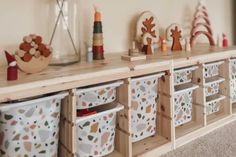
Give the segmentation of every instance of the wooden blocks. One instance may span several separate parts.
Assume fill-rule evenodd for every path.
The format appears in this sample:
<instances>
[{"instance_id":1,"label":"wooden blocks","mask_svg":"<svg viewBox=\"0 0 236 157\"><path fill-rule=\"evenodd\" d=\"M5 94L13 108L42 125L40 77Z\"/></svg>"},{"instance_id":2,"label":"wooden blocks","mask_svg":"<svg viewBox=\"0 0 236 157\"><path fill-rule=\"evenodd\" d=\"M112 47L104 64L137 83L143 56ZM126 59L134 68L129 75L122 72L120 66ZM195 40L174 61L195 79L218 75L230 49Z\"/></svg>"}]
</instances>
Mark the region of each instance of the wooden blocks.
<instances>
[{"instance_id":1,"label":"wooden blocks","mask_svg":"<svg viewBox=\"0 0 236 157\"><path fill-rule=\"evenodd\" d=\"M132 56L127 55L123 55L122 54L121 59L128 61L135 61L142 60L146 60L147 56L146 58L146 55Z\"/></svg>"}]
</instances>

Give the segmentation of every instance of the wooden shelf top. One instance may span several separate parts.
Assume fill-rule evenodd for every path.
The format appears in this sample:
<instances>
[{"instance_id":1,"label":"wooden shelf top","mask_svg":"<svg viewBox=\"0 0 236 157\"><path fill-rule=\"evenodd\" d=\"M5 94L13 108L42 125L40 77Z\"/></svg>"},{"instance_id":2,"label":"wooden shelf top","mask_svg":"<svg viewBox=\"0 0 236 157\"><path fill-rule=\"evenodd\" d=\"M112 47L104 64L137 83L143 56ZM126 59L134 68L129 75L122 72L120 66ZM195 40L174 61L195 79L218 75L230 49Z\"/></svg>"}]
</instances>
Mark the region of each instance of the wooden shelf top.
<instances>
[{"instance_id":1,"label":"wooden shelf top","mask_svg":"<svg viewBox=\"0 0 236 157\"><path fill-rule=\"evenodd\" d=\"M143 60L131 62L127 61L121 60L121 53L109 54L105 55L106 59L103 61L95 61L90 64L83 62L71 65L65 66L50 66L44 71L40 73L34 74L26 74L19 71L19 79L16 81L6 81L6 67L0 67L0 102L7 101L23 97L23 94L29 94L29 96L33 96L37 94L53 92L70 89L72 88L110 81L131 77L153 73L170 69L173 62L176 69L178 67L188 66L188 64L192 65L199 62L209 61L223 58L236 57L236 47L231 47L226 49L218 48L210 48L206 46L196 46L192 53L188 52L160 53L147 57L147 60ZM36 90L36 89L40 90L34 94L31 94L29 90ZM27 93L18 94L23 91ZM18 95L13 97L12 94Z\"/></svg>"}]
</instances>

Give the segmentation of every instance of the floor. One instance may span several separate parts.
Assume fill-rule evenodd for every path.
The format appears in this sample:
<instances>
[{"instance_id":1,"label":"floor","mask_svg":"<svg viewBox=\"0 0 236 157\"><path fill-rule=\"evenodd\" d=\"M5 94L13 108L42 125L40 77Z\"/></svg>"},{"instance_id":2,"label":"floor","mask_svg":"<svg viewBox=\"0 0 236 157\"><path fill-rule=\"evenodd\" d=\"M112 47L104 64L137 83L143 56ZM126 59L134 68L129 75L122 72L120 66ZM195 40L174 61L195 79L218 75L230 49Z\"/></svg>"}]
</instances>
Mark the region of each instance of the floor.
<instances>
[{"instance_id":1,"label":"floor","mask_svg":"<svg viewBox=\"0 0 236 157\"><path fill-rule=\"evenodd\" d=\"M160 157L236 157L236 122L232 122L224 127L219 129L190 143L177 149L162 156Z\"/></svg>"}]
</instances>

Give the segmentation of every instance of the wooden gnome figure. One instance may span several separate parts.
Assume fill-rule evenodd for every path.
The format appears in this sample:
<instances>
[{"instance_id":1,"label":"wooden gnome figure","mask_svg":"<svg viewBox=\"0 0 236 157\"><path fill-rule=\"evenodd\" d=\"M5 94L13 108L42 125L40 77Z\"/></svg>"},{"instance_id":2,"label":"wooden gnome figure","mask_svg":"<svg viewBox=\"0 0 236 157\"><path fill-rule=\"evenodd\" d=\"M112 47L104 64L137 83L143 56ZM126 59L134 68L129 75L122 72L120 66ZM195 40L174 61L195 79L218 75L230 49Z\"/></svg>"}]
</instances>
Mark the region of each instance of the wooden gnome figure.
<instances>
[{"instance_id":1,"label":"wooden gnome figure","mask_svg":"<svg viewBox=\"0 0 236 157\"><path fill-rule=\"evenodd\" d=\"M174 51L182 51L182 44L181 46L182 35L181 35L183 31L182 31L181 27L177 24L172 24L167 30L167 39L170 41L172 41L172 45L171 50Z\"/></svg>"},{"instance_id":2,"label":"wooden gnome figure","mask_svg":"<svg viewBox=\"0 0 236 157\"><path fill-rule=\"evenodd\" d=\"M223 37L222 44L223 48L227 48L228 46L228 39L227 39L225 34L223 32L222 37Z\"/></svg>"},{"instance_id":3,"label":"wooden gnome figure","mask_svg":"<svg viewBox=\"0 0 236 157\"><path fill-rule=\"evenodd\" d=\"M10 55L7 51L5 51L5 55L8 63L7 76L7 80L10 81L17 80L18 78L18 73L17 69L18 69L16 60L15 60L14 56Z\"/></svg>"},{"instance_id":4,"label":"wooden gnome figure","mask_svg":"<svg viewBox=\"0 0 236 157\"><path fill-rule=\"evenodd\" d=\"M153 51L152 46L155 41L156 37L157 39L159 38L156 34L156 29L155 31L156 23L154 22L154 18L152 15L149 19L148 17L144 22L143 20L143 27L141 29L143 34L142 39L143 37L142 43L143 41L143 45L142 52L143 52L148 55L154 54L153 53Z\"/></svg>"},{"instance_id":5,"label":"wooden gnome figure","mask_svg":"<svg viewBox=\"0 0 236 157\"><path fill-rule=\"evenodd\" d=\"M151 35L152 34L146 33L145 33L143 37L143 44L142 53L143 51L146 55L150 55L153 54L152 43L153 43L153 39Z\"/></svg>"}]
</instances>

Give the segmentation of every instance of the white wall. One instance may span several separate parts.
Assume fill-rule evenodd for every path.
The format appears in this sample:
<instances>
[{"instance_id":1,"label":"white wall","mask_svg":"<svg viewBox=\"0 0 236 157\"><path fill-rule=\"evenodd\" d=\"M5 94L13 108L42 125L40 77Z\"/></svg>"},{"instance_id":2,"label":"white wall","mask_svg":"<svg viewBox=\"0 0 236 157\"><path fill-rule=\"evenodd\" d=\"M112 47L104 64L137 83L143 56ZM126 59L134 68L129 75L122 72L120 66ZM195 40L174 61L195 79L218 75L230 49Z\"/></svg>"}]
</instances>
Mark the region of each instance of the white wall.
<instances>
[{"instance_id":1,"label":"white wall","mask_svg":"<svg viewBox=\"0 0 236 157\"><path fill-rule=\"evenodd\" d=\"M104 36L105 49L109 52L118 52L125 51L129 48L130 44L134 37L136 21L140 13L146 10L149 10L156 14L159 20L161 29L164 29L172 23L179 23L188 28L191 22L191 19L195 9L198 0L79 0L79 7L81 19L80 24L80 34L82 46L84 51L84 42L91 42L92 36L93 14L93 4L97 5L102 11L103 16ZM13 52L21 41L23 36L33 32L42 35L48 43L50 35L48 20L49 20L48 13L49 9L48 5L52 0L0 0L0 50L1 52L5 49L9 50ZM232 41L232 29L231 0L206 0L210 17L215 35L224 32L228 35L230 41ZM0 65L5 63L5 58L2 53L1 54Z\"/></svg>"}]
</instances>

